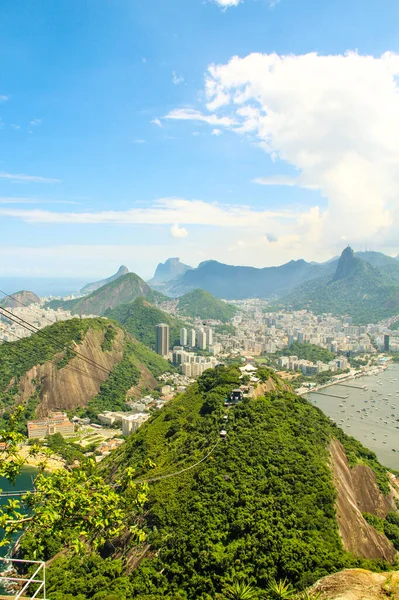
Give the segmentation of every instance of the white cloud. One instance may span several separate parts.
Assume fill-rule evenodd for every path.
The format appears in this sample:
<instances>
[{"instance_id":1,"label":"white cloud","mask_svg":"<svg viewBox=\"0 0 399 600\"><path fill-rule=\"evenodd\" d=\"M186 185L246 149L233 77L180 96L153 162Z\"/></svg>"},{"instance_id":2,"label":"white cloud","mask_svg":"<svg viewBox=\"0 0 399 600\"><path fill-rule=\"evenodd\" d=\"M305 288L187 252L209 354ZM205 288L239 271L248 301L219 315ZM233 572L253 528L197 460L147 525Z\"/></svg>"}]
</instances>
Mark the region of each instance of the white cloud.
<instances>
[{"instance_id":1,"label":"white cloud","mask_svg":"<svg viewBox=\"0 0 399 600\"><path fill-rule=\"evenodd\" d=\"M222 135L222 131L220 129L216 128L212 130L211 134L215 136L219 136Z\"/></svg>"},{"instance_id":2,"label":"white cloud","mask_svg":"<svg viewBox=\"0 0 399 600\"><path fill-rule=\"evenodd\" d=\"M184 227L180 227L178 223L174 223L170 229L170 232L173 238L184 238L188 236L188 232L187 231Z\"/></svg>"},{"instance_id":3,"label":"white cloud","mask_svg":"<svg viewBox=\"0 0 399 600\"><path fill-rule=\"evenodd\" d=\"M18 218L26 222L35 223L94 224L103 224L126 225L142 224L157 225L191 224L224 228L238 228L242 227L266 229L271 230L276 223L287 220L294 220L300 218L300 213L291 211L256 210L250 206L232 205L226 205L215 203L209 203L199 200L188 200L180 198L165 198L157 200L144 208L135 208L125 211L69 212L54 212L45 210L5 209L0 209L0 215Z\"/></svg>"},{"instance_id":4,"label":"white cloud","mask_svg":"<svg viewBox=\"0 0 399 600\"><path fill-rule=\"evenodd\" d=\"M29 123L29 125L34 127L37 126L41 125L42 120L41 119L35 118L36 119L32 119Z\"/></svg>"},{"instance_id":5,"label":"white cloud","mask_svg":"<svg viewBox=\"0 0 399 600\"><path fill-rule=\"evenodd\" d=\"M0 102L5 102L9 100L9 96L7 95L0 95Z\"/></svg>"},{"instance_id":6,"label":"white cloud","mask_svg":"<svg viewBox=\"0 0 399 600\"><path fill-rule=\"evenodd\" d=\"M163 118L174 120L186 120L204 122L211 125L228 126L232 126L235 122L232 118L223 116L224 117L219 117L214 114L204 114L199 111L190 108L174 109Z\"/></svg>"},{"instance_id":7,"label":"white cloud","mask_svg":"<svg viewBox=\"0 0 399 600\"><path fill-rule=\"evenodd\" d=\"M158 118L155 118L151 120L151 124L153 124L161 128L163 128L163 126L161 122Z\"/></svg>"},{"instance_id":8,"label":"white cloud","mask_svg":"<svg viewBox=\"0 0 399 600\"><path fill-rule=\"evenodd\" d=\"M220 119L229 119L233 123L225 126L257 142L275 162L282 161L295 167L299 174L298 179L271 177L254 180L265 185L294 185L319 190L329 203L326 210L317 209L302 222L304 241L322 247L345 238L354 243L365 243L372 238L377 244L398 236L399 215L399 55L388 52L377 58L349 52L343 55L320 56L316 53L283 56L255 53L242 58L235 56L226 64L209 66L205 87L208 111Z\"/></svg>"},{"instance_id":9,"label":"white cloud","mask_svg":"<svg viewBox=\"0 0 399 600\"><path fill-rule=\"evenodd\" d=\"M39 183L57 183L61 181L59 179L42 177L40 176L34 176L23 174L13 174L4 172L0 172L0 179L8 179L12 181L30 182Z\"/></svg>"},{"instance_id":10,"label":"white cloud","mask_svg":"<svg viewBox=\"0 0 399 600\"><path fill-rule=\"evenodd\" d=\"M134 140L134 143L137 144L142 144L146 142L146 140L142 139L138 139Z\"/></svg>"},{"instance_id":11,"label":"white cloud","mask_svg":"<svg viewBox=\"0 0 399 600\"><path fill-rule=\"evenodd\" d=\"M194 136L199 136L200 134L200 132L199 131L195 131L191 134Z\"/></svg>"},{"instance_id":12,"label":"white cloud","mask_svg":"<svg viewBox=\"0 0 399 600\"><path fill-rule=\"evenodd\" d=\"M16 124L11 124L10 126L12 129L17 130L21 129L21 126Z\"/></svg>"},{"instance_id":13,"label":"white cloud","mask_svg":"<svg viewBox=\"0 0 399 600\"><path fill-rule=\"evenodd\" d=\"M320 190L319 186L310 183L306 183L301 177L296 178L284 176L271 176L269 177L257 178L251 181L257 184L269 186L276 186L299 187L314 190Z\"/></svg>"},{"instance_id":14,"label":"white cloud","mask_svg":"<svg viewBox=\"0 0 399 600\"><path fill-rule=\"evenodd\" d=\"M237 6L243 0L214 0L217 4L225 8L235 6Z\"/></svg>"},{"instance_id":15,"label":"white cloud","mask_svg":"<svg viewBox=\"0 0 399 600\"><path fill-rule=\"evenodd\" d=\"M172 73L172 81L174 85L178 85L183 82L184 82L184 77L180 75L180 77L174 70Z\"/></svg>"}]
</instances>

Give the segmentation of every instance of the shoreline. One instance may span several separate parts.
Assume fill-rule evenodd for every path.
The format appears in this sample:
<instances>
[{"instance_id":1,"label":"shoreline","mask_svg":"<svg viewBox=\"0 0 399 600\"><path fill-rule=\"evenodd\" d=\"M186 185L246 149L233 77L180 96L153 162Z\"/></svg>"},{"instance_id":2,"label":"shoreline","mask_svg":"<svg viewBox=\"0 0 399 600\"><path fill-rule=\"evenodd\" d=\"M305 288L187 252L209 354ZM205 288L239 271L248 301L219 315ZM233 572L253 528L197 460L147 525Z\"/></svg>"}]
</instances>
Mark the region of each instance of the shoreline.
<instances>
[{"instance_id":1,"label":"shoreline","mask_svg":"<svg viewBox=\"0 0 399 600\"><path fill-rule=\"evenodd\" d=\"M350 381L362 377L366 377L383 373L388 367L388 363L384 363L386 364L376 367L365 367L364 370L354 371L344 375L339 379L335 381L331 381L327 383L315 386L311 388L298 388L297 395L304 396L310 393L317 393L317 391L336 385L339 385L340 383Z\"/></svg>"},{"instance_id":2,"label":"shoreline","mask_svg":"<svg viewBox=\"0 0 399 600\"><path fill-rule=\"evenodd\" d=\"M46 472L55 472L56 470L65 468L65 461L61 457L57 456L47 458L40 453L35 456L30 456L29 454L31 446L25 444L19 447L18 456L24 460L24 466L39 468L41 463L46 460L46 468L43 470Z\"/></svg>"}]
</instances>

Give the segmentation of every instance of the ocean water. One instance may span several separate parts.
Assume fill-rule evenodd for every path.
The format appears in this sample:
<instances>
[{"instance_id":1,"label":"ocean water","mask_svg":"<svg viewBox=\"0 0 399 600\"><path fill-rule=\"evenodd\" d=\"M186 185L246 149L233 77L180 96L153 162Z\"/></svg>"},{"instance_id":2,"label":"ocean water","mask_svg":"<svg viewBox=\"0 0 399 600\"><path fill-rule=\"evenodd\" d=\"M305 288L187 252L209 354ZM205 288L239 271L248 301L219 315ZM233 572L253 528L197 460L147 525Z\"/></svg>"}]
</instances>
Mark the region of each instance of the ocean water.
<instances>
[{"instance_id":1,"label":"ocean water","mask_svg":"<svg viewBox=\"0 0 399 600\"><path fill-rule=\"evenodd\" d=\"M31 291L40 297L57 296L63 297L72 294L77 294L83 286L88 283L88 279L76 278L35 278L25 277L13 278L0 276L0 289L7 294L12 294L18 291L24 290ZM0 292L0 297L4 296Z\"/></svg>"},{"instance_id":2,"label":"ocean water","mask_svg":"<svg viewBox=\"0 0 399 600\"><path fill-rule=\"evenodd\" d=\"M20 491L27 491L33 489L33 481L37 473L37 469L30 467L24 467L21 473L17 479L14 486L8 481L4 478L0 477L0 488L3 492ZM0 557L4 557L10 548L6 547L0 547ZM0 498L0 505L4 505L8 502L8 498ZM3 536L3 531L4 530L0 529L0 540ZM0 570L5 565L0 562ZM17 499L17 496L12 498ZM17 534L16 538L19 536Z\"/></svg>"},{"instance_id":3,"label":"ocean water","mask_svg":"<svg viewBox=\"0 0 399 600\"><path fill-rule=\"evenodd\" d=\"M311 393L307 395L308 400L321 409L328 416L333 418L337 424L349 435L357 439L365 446L374 451L382 464L393 469L399 470L399 364L390 364L385 371L376 375L365 376L345 382L349 386L367 386L367 391L339 385L335 385L319 390L324 394L341 396L346 398L329 397L318 393Z\"/></svg>"}]
</instances>

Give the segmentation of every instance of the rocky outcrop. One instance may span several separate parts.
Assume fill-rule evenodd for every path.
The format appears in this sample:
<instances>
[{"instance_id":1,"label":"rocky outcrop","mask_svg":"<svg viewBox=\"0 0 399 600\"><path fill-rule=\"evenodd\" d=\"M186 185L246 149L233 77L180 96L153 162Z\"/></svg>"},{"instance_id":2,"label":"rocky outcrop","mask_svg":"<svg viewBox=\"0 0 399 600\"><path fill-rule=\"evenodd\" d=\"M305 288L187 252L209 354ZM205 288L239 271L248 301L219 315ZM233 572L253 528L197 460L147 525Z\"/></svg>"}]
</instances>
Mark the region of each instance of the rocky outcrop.
<instances>
[{"instance_id":1,"label":"rocky outcrop","mask_svg":"<svg viewBox=\"0 0 399 600\"><path fill-rule=\"evenodd\" d=\"M380 492L375 475L371 468L360 464L351 469L342 444L337 439L330 442L331 464L337 493L336 512L340 534L343 542L344 548L357 556L365 558L382 558L392 563L397 552L390 541L381 533L375 530L364 518L362 513L367 512L380 517L385 517L387 513L396 509L392 494L387 497Z\"/></svg>"},{"instance_id":2,"label":"rocky outcrop","mask_svg":"<svg viewBox=\"0 0 399 600\"><path fill-rule=\"evenodd\" d=\"M375 573L361 569L348 569L326 577L317 582L310 590L315 593L319 592L323 594L322 598L328 598L328 600L399 600L399 572L379 573Z\"/></svg>"},{"instance_id":3,"label":"rocky outcrop","mask_svg":"<svg viewBox=\"0 0 399 600\"><path fill-rule=\"evenodd\" d=\"M99 393L101 383L108 378L108 374L103 370L90 364L78 356L74 356L65 367L58 369L54 362L48 362L31 368L20 381L19 390L21 400L26 401L39 390L40 403L36 411L37 417L46 416L50 410L59 409L66 410L86 405L88 401ZM108 371L112 370L123 358L123 330L118 330L112 346L112 351L103 351L101 347L104 339L103 331L89 330L81 344L76 346L76 350Z\"/></svg>"}]
</instances>

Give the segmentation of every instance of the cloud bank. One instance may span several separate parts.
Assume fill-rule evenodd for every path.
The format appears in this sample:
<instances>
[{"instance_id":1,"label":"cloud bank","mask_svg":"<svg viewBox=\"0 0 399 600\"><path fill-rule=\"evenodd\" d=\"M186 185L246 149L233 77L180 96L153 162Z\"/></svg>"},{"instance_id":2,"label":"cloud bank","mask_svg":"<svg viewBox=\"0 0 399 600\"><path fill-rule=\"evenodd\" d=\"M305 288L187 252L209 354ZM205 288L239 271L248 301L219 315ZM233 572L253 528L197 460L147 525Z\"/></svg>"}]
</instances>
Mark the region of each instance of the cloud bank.
<instances>
[{"instance_id":1,"label":"cloud bank","mask_svg":"<svg viewBox=\"0 0 399 600\"><path fill-rule=\"evenodd\" d=\"M387 51L381 57L363 56L353 51L342 55L321 56L316 53L284 56L254 53L242 58L235 56L227 64L209 66L205 82L206 112L183 109L173 111L167 118L201 120L208 124L231 130L257 143L273 159L273 172L278 172L280 162L290 165L297 173L296 177L260 176L254 182L265 185L293 185L319 191L329 201L326 211L316 207L307 223L306 242L321 246L343 240L356 244L373 242L390 243L398 235L399 161L399 55Z\"/></svg>"}]
</instances>

